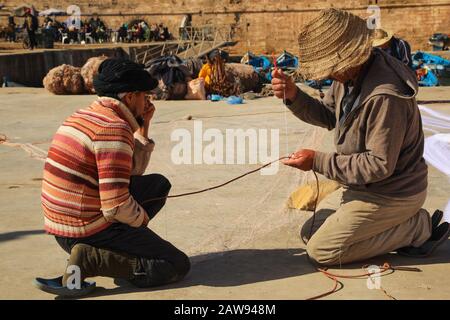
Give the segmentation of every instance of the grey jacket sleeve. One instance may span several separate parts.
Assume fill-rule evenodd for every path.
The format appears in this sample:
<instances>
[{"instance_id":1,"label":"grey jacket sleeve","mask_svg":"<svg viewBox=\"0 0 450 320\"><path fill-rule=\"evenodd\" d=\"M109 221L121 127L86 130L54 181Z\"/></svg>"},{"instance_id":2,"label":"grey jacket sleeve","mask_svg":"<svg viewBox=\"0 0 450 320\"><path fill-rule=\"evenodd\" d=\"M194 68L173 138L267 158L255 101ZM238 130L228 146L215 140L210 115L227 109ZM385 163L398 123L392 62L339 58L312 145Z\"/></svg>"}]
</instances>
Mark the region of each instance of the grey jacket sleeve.
<instances>
[{"instance_id":1,"label":"grey jacket sleeve","mask_svg":"<svg viewBox=\"0 0 450 320\"><path fill-rule=\"evenodd\" d=\"M381 181L392 175L397 163L407 129L408 123L408 110L410 101L397 97L385 95L381 95L371 98L363 107L371 109L366 121L365 143L367 151L361 153L347 154L330 153L316 152L313 166L313 170L326 176L326 177L347 185L363 185Z\"/></svg>"},{"instance_id":2,"label":"grey jacket sleeve","mask_svg":"<svg viewBox=\"0 0 450 320\"><path fill-rule=\"evenodd\" d=\"M144 137L138 133L134 133L135 143L135 148L133 154L133 163L131 175L142 175L145 171L149 163L151 155L154 149L155 144L152 139L148 139Z\"/></svg>"},{"instance_id":3,"label":"grey jacket sleeve","mask_svg":"<svg viewBox=\"0 0 450 320\"><path fill-rule=\"evenodd\" d=\"M294 115L303 121L308 123L314 125L326 128L329 130L335 129L336 123L334 93L334 81L332 85L326 93L322 101L314 98L305 93L299 88L295 100L291 104L287 104L287 106Z\"/></svg>"}]
</instances>

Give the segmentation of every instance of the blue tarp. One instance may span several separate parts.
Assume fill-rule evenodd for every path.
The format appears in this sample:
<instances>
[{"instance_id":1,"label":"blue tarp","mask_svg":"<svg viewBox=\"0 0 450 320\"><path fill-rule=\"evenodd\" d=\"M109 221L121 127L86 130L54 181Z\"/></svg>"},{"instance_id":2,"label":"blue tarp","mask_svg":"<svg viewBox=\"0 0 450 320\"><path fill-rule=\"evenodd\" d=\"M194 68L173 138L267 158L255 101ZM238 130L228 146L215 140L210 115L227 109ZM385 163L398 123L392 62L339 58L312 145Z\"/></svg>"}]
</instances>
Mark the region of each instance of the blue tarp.
<instances>
[{"instance_id":1,"label":"blue tarp","mask_svg":"<svg viewBox=\"0 0 450 320\"><path fill-rule=\"evenodd\" d=\"M332 80L328 79L320 81L311 80L307 80L306 79L305 84L315 89L320 89L324 86L331 86L332 82Z\"/></svg>"},{"instance_id":2,"label":"blue tarp","mask_svg":"<svg viewBox=\"0 0 450 320\"><path fill-rule=\"evenodd\" d=\"M413 60L418 61L420 60L426 64L441 65L445 67L450 67L450 61L439 56L419 51L418 51L412 56Z\"/></svg>"},{"instance_id":3,"label":"blue tarp","mask_svg":"<svg viewBox=\"0 0 450 320\"><path fill-rule=\"evenodd\" d=\"M245 63L249 65L253 66L254 70L258 73L260 77L263 82L270 82L271 80L271 72L272 64L269 58L268 58L264 56L258 56L251 53L252 52L247 52L246 57L247 55L247 60Z\"/></svg>"},{"instance_id":4,"label":"blue tarp","mask_svg":"<svg viewBox=\"0 0 450 320\"><path fill-rule=\"evenodd\" d=\"M260 76L262 81L268 83L272 80L272 72L274 68L273 62L273 58L261 55L260 56L252 54L251 52L248 52L246 56L247 56L247 64L251 65ZM296 70L299 66L299 62L298 57L286 51L282 51L284 52L276 58L277 67L285 71L288 70ZM331 85L331 80L324 80L319 83L314 81L308 81L305 83L313 87L324 86Z\"/></svg>"},{"instance_id":5,"label":"blue tarp","mask_svg":"<svg viewBox=\"0 0 450 320\"><path fill-rule=\"evenodd\" d=\"M282 69L297 69L298 67L298 58L295 56L286 51L285 51L276 59L277 63L277 66Z\"/></svg>"},{"instance_id":6,"label":"blue tarp","mask_svg":"<svg viewBox=\"0 0 450 320\"><path fill-rule=\"evenodd\" d=\"M422 76L419 80L419 86L439 86L439 81L438 76L442 76L450 66L450 61L439 56L424 52L418 51L412 56L413 60L413 66L416 71L424 68L427 70L426 74Z\"/></svg>"},{"instance_id":7,"label":"blue tarp","mask_svg":"<svg viewBox=\"0 0 450 320\"><path fill-rule=\"evenodd\" d=\"M226 100L228 104L241 104L243 103L243 99L241 97L235 96L231 96L226 99Z\"/></svg>"},{"instance_id":8,"label":"blue tarp","mask_svg":"<svg viewBox=\"0 0 450 320\"><path fill-rule=\"evenodd\" d=\"M271 71L272 72L274 67L272 59L266 56L260 55L260 56L252 54L253 53L247 52L248 60L247 64L253 66L256 72L262 77L265 82L270 82L272 79ZM298 66L298 58L285 50L281 55L276 58L277 63L277 67L284 70L292 69L296 69Z\"/></svg>"},{"instance_id":9,"label":"blue tarp","mask_svg":"<svg viewBox=\"0 0 450 320\"><path fill-rule=\"evenodd\" d=\"M269 69L272 65L270 60L264 56L254 56L249 58L249 64L253 66L256 69L260 69L264 70Z\"/></svg>"},{"instance_id":10,"label":"blue tarp","mask_svg":"<svg viewBox=\"0 0 450 320\"><path fill-rule=\"evenodd\" d=\"M437 86L439 85L439 81L435 74L430 70L428 68L426 75L422 76L420 80L419 81L419 86L423 86L428 87Z\"/></svg>"}]
</instances>

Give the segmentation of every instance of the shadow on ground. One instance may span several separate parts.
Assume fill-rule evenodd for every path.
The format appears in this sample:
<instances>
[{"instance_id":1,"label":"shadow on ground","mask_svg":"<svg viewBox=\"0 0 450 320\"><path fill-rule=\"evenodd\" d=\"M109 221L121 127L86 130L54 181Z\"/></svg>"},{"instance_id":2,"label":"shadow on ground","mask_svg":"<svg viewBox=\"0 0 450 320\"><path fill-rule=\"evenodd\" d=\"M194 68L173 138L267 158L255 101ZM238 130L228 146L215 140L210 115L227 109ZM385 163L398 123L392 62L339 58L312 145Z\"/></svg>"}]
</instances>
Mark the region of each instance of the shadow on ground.
<instances>
[{"instance_id":1,"label":"shadow on ground","mask_svg":"<svg viewBox=\"0 0 450 320\"><path fill-rule=\"evenodd\" d=\"M140 289L128 284L111 289L98 287L95 292L84 298L89 298L140 292L149 292L197 286L225 287L238 286L266 281L283 279L316 272L315 267L309 263L304 250L297 249L272 249L266 250L244 249L196 256L191 258L192 268L186 279L179 283L156 288ZM394 253L373 258L369 260L340 267L338 266L330 269L331 272L338 269L353 274L360 274L363 265L381 265L387 262L392 266L413 266L417 267L435 264L450 263L450 239L445 244L441 245L431 258L413 258L401 257ZM408 272L406 271L394 271L398 272Z\"/></svg>"},{"instance_id":2,"label":"shadow on ground","mask_svg":"<svg viewBox=\"0 0 450 320\"><path fill-rule=\"evenodd\" d=\"M24 231L17 231L0 234L0 243L3 242L9 241L16 240L20 238L29 236L34 235L46 234L44 230L26 230Z\"/></svg>"},{"instance_id":3,"label":"shadow on ground","mask_svg":"<svg viewBox=\"0 0 450 320\"><path fill-rule=\"evenodd\" d=\"M190 272L184 280L178 283L162 287L142 289L127 284L111 289L107 289L99 286L94 293L85 297L89 298L139 292L144 292L183 288L201 285L203 286L220 287L238 286L265 281L275 280L299 276L303 274L314 272L315 269L307 262L304 250L296 248L294 249L270 249L266 250L248 249L243 249L195 256L191 258L192 267Z\"/></svg>"}]
</instances>

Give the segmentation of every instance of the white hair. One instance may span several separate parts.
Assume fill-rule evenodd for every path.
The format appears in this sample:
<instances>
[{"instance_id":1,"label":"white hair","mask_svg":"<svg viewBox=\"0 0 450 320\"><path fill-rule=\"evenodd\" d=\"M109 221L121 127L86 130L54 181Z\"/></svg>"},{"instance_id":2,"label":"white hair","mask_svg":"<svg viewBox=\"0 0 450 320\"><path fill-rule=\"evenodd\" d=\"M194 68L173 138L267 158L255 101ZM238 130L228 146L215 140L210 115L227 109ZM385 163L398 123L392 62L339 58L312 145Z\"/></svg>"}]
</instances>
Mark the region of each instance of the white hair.
<instances>
[{"instance_id":1,"label":"white hair","mask_svg":"<svg viewBox=\"0 0 450 320\"><path fill-rule=\"evenodd\" d=\"M119 93L116 95L120 98L118 99L122 99L128 92L121 92L123 93Z\"/></svg>"}]
</instances>

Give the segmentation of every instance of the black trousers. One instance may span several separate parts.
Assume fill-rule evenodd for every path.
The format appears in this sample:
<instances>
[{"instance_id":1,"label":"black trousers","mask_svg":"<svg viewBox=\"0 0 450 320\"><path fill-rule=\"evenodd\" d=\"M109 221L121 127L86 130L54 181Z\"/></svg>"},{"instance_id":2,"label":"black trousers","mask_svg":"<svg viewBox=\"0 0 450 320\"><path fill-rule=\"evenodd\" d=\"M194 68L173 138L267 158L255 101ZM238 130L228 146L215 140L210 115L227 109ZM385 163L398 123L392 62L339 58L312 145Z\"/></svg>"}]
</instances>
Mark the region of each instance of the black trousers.
<instances>
[{"instance_id":1,"label":"black trousers","mask_svg":"<svg viewBox=\"0 0 450 320\"><path fill-rule=\"evenodd\" d=\"M136 256L140 258L162 260L170 263L176 271L179 278L187 274L190 268L189 258L185 254L170 243L161 238L155 233L145 226L137 228L121 223L115 223L106 229L89 237L83 238L77 238L55 237L57 242L64 250L70 254L72 247L79 243L87 244L97 248L101 248ZM148 199L167 196L172 186L167 178L159 174L152 174L143 176L132 176L129 187L130 193L139 204ZM165 203L165 199L143 204L142 205L151 219L158 213Z\"/></svg>"}]
</instances>

